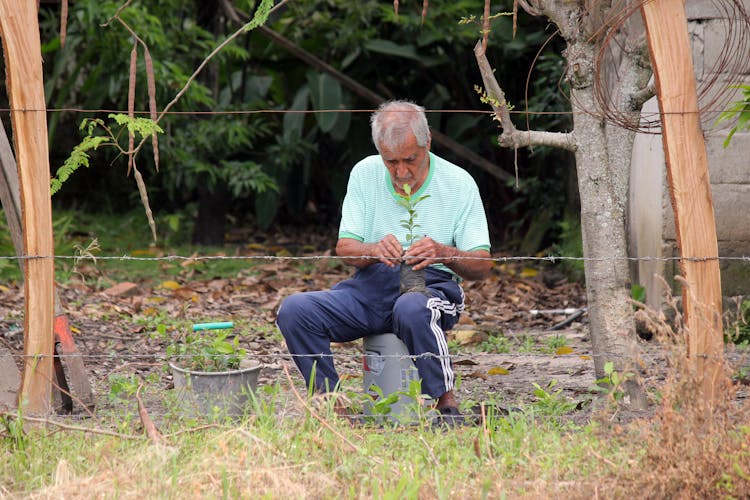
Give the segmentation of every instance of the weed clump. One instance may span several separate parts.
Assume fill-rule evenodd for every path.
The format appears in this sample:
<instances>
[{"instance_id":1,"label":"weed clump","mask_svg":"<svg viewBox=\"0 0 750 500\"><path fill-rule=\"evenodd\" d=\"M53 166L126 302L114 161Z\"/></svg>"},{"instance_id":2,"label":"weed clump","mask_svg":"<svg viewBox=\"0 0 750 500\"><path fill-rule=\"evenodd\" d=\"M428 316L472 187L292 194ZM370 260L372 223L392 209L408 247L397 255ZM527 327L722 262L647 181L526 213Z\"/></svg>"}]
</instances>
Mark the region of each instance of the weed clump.
<instances>
[{"instance_id":1,"label":"weed clump","mask_svg":"<svg viewBox=\"0 0 750 500\"><path fill-rule=\"evenodd\" d=\"M635 437L644 443L643 454L637 467L623 472L617 484L626 485L622 494L635 495L639 498L750 498L750 404L737 397L738 385L731 382L728 369L721 369L721 380L715 381L716 395L712 401L706 401L700 388L703 383L697 369L698 362L713 361L691 359L688 355L685 339L687 335L678 311L674 322L667 322L663 314L641 309L636 314L649 325L657 340L665 346L668 368L667 378L659 393L659 407L651 425L640 425Z\"/></svg>"}]
</instances>

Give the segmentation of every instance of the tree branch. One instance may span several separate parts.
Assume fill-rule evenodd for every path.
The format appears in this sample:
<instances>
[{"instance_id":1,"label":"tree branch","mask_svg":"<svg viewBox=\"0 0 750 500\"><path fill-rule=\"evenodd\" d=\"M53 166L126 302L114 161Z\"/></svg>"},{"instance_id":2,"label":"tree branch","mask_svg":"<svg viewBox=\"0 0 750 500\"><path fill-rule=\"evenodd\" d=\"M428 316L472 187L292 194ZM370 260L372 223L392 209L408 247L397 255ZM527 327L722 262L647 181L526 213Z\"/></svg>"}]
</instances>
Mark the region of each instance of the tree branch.
<instances>
[{"instance_id":1,"label":"tree branch","mask_svg":"<svg viewBox=\"0 0 750 500\"><path fill-rule=\"evenodd\" d=\"M628 104L630 111L638 111L643 107L644 103L656 95L656 89L655 84L653 80L651 80L646 87L634 93L630 96Z\"/></svg>"},{"instance_id":2,"label":"tree branch","mask_svg":"<svg viewBox=\"0 0 750 500\"><path fill-rule=\"evenodd\" d=\"M522 9L532 16L539 16L543 14L543 10L531 5L532 4L525 0L515 0L514 5L520 5Z\"/></svg>"},{"instance_id":3,"label":"tree branch","mask_svg":"<svg viewBox=\"0 0 750 500\"><path fill-rule=\"evenodd\" d=\"M538 145L543 146L550 146L574 152L577 148L575 139L572 133L568 133L537 131L518 131L512 122L503 90L498 83L484 51L481 40L475 46L474 51L490 105L494 111L495 119L501 123L502 132L498 138L499 146L516 149L522 147Z\"/></svg>"}]
</instances>

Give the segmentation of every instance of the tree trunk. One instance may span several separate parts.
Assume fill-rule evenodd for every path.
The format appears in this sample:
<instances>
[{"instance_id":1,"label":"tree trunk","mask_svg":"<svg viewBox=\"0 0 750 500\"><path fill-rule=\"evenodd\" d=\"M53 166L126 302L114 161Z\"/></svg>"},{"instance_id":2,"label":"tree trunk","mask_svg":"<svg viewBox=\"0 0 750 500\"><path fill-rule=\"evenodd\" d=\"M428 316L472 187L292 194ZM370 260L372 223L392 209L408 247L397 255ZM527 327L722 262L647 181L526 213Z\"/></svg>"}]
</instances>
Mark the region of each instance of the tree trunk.
<instances>
[{"instance_id":1,"label":"tree trunk","mask_svg":"<svg viewBox=\"0 0 750 500\"><path fill-rule=\"evenodd\" d=\"M628 185L629 157L622 158L632 145L633 134L620 130L617 135L620 142L619 147L611 151L606 121L597 110L593 81L595 62L595 47L587 42L570 42L566 55L571 83L571 100L575 105L574 125L577 147L575 154L581 207L581 222L585 260L584 264L593 354L597 379L605 376L605 364L611 361L619 374L631 373L635 376L627 381L624 388L633 408L643 408L646 404L645 394L641 386L637 358L636 337L632 307L630 303L630 278L628 261L625 217ZM573 68L589 68L577 73Z\"/></svg>"},{"instance_id":2,"label":"tree trunk","mask_svg":"<svg viewBox=\"0 0 750 500\"><path fill-rule=\"evenodd\" d=\"M198 212L193 235L193 243L198 245L221 246L224 244L225 229L226 225L227 201L229 198L229 193L228 189L223 181L219 181L212 191L205 183L200 183L198 187Z\"/></svg>"}]
</instances>

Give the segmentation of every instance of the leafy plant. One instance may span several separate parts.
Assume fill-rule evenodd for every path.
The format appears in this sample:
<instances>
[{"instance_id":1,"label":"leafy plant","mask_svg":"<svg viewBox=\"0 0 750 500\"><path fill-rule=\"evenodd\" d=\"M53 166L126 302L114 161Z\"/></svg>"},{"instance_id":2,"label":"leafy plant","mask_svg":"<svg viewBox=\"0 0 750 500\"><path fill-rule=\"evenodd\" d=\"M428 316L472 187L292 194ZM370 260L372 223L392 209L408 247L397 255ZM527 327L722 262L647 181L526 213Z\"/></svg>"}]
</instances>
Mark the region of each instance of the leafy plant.
<instances>
[{"instance_id":1,"label":"leafy plant","mask_svg":"<svg viewBox=\"0 0 750 500\"><path fill-rule=\"evenodd\" d=\"M209 372L231 370L239 368L241 360L245 357L247 351L239 346L239 338L235 336L228 330L201 330L203 331L192 332L174 342L167 347L167 356L180 366L191 370Z\"/></svg>"},{"instance_id":2,"label":"leafy plant","mask_svg":"<svg viewBox=\"0 0 750 500\"><path fill-rule=\"evenodd\" d=\"M605 376L597 380L596 381L596 385L592 387L592 391L606 394L615 401L619 401L623 399L625 395L625 392L621 386L628 380L635 376L631 373L619 374L614 368L614 363L610 361L607 361L604 366Z\"/></svg>"},{"instance_id":3,"label":"leafy plant","mask_svg":"<svg viewBox=\"0 0 750 500\"><path fill-rule=\"evenodd\" d=\"M509 353L511 350L511 341L502 335L491 335L486 340L482 342L477 346L479 350L486 352L501 353Z\"/></svg>"},{"instance_id":4,"label":"leafy plant","mask_svg":"<svg viewBox=\"0 0 750 500\"><path fill-rule=\"evenodd\" d=\"M82 166L89 167L90 163L90 152L97 150L99 146L104 145L114 146L121 154L126 155L129 151L119 144L120 137L125 129L129 133L141 138L149 137L156 133L164 133L163 129L154 121L148 118L132 117L119 113L112 113L107 116L120 128L116 130L113 125L107 125L104 120L96 118L92 119L84 119L78 129L85 132L83 140L75 147L51 180L51 194L55 194L75 171ZM103 131L105 135L96 135L97 131Z\"/></svg>"},{"instance_id":5,"label":"leafy plant","mask_svg":"<svg viewBox=\"0 0 750 500\"><path fill-rule=\"evenodd\" d=\"M386 396L383 393L382 389L377 385L373 384L365 395L369 400L367 403L371 417L367 419L376 422L380 422L382 417L391 413L392 409L392 405L399 401L399 394L394 392ZM373 396L370 391L376 395Z\"/></svg>"},{"instance_id":6,"label":"leafy plant","mask_svg":"<svg viewBox=\"0 0 750 500\"><path fill-rule=\"evenodd\" d=\"M137 393L140 383L140 379L133 375L129 375L112 374L108 378L110 385L110 390L108 396L111 401L116 402L129 399Z\"/></svg>"},{"instance_id":7,"label":"leafy plant","mask_svg":"<svg viewBox=\"0 0 750 500\"><path fill-rule=\"evenodd\" d=\"M736 120L736 123L731 128L723 144L725 148L729 146L732 138L737 131L750 130L750 85L746 84L732 85L730 88L740 89L743 95L742 99L735 102L727 110L720 113L716 121L717 124L724 121L731 121Z\"/></svg>"},{"instance_id":8,"label":"leafy plant","mask_svg":"<svg viewBox=\"0 0 750 500\"><path fill-rule=\"evenodd\" d=\"M429 195L422 195L415 199L413 198L410 184L404 184L402 188L405 194L399 194L398 204L406 209L408 217L400 221L402 227L407 230L406 240L409 245L413 244L414 240L418 238L413 231L420 226L416 221L417 214L416 207L420 202L429 197Z\"/></svg>"},{"instance_id":9,"label":"leafy plant","mask_svg":"<svg viewBox=\"0 0 750 500\"><path fill-rule=\"evenodd\" d=\"M556 352L559 349L567 345L567 337L560 335L554 335L544 340L545 345L542 349L543 352L550 353Z\"/></svg>"},{"instance_id":10,"label":"leafy plant","mask_svg":"<svg viewBox=\"0 0 750 500\"><path fill-rule=\"evenodd\" d=\"M534 348L536 344L536 340L531 335L525 334L520 337L520 342L517 348L519 353L526 353L533 352Z\"/></svg>"},{"instance_id":11,"label":"leafy plant","mask_svg":"<svg viewBox=\"0 0 750 500\"><path fill-rule=\"evenodd\" d=\"M558 382L552 379L545 387L541 387L538 383L532 383L535 388L533 392L537 400L530 405L543 415L556 416L562 415L576 409L578 403L562 395L562 388L554 389Z\"/></svg>"},{"instance_id":12,"label":"leafy plant","mask_svg":"<svg viewBox=\"0 0 750 500\"><path fill-rule=\"evenodd\" d=\"M24 429L24 422L22 408L18 408L16 415L8 414L0 415L0 430L2 431L2 435L10 442L13 449L17 451L23 452L26 450L30 443L28 436Z\"/></svg>"}]
</instances>

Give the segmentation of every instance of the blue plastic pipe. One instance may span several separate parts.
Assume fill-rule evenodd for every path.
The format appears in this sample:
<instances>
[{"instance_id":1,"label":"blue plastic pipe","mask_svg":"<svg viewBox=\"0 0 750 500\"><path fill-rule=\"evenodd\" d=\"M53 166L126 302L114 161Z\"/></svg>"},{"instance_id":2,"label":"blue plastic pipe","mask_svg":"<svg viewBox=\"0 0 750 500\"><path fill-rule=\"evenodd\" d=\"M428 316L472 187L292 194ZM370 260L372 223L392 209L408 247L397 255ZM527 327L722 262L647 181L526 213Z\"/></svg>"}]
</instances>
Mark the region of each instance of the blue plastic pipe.
<instances>
[{"instance_id":1,"label":"blue plastic pipe","mask_svg":"<svg viewBox=\"0 0 750 500\"><path fill-rule=\"evenodd\" d=\"M228 329L233 328L234 325L233 322L210 322L208 323L198 323L192 325L192 331L212 330L223 329Z\"/></svg>"}]
</instances>

